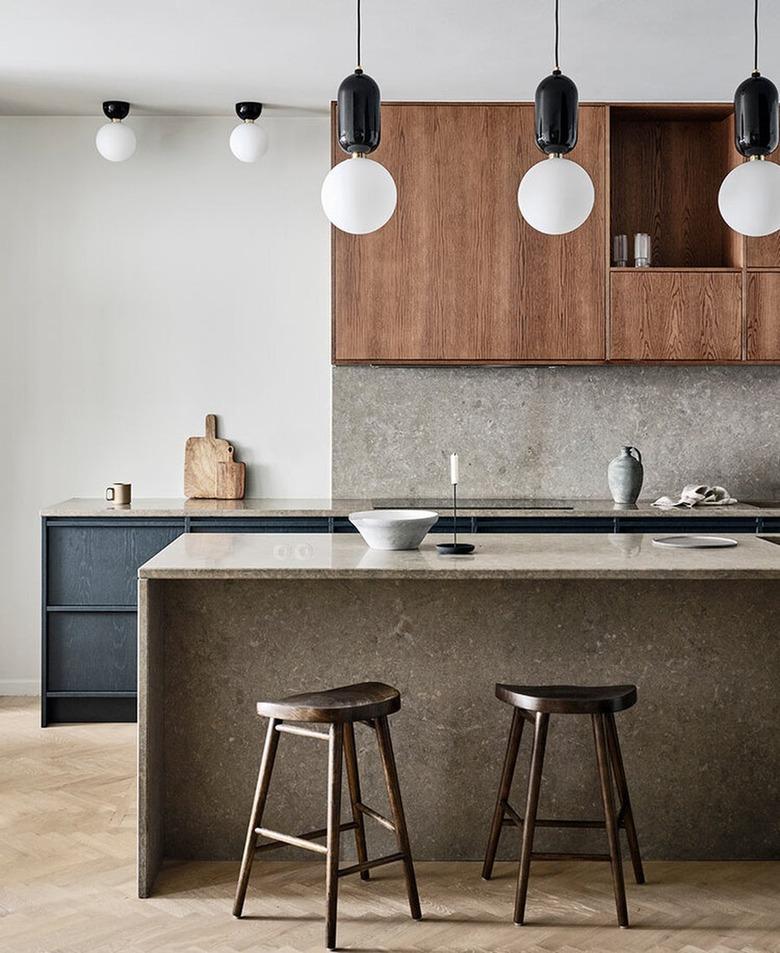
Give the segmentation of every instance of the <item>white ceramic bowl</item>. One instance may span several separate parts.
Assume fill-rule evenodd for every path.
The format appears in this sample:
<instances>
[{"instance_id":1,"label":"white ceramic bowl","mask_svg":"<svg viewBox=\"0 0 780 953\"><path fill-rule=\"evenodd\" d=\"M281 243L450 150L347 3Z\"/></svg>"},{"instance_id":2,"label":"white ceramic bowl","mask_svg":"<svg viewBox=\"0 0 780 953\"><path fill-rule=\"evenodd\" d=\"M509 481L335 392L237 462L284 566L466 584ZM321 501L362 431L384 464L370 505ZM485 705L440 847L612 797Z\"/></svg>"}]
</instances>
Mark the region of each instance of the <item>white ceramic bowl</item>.
<instances>
[{"instance_id":1,"label":"white ceramic bowl","mask_svg":"<svg viewBox=\"0 0 780 953\"><path fill-rule=\"evenodd\" d=\"M416 549L438 519L438 512L423 510L373 510L353 513L349 515L349 519L358 530L369 547L380 550L405 550Z\"/></svg>"}]
</instances>

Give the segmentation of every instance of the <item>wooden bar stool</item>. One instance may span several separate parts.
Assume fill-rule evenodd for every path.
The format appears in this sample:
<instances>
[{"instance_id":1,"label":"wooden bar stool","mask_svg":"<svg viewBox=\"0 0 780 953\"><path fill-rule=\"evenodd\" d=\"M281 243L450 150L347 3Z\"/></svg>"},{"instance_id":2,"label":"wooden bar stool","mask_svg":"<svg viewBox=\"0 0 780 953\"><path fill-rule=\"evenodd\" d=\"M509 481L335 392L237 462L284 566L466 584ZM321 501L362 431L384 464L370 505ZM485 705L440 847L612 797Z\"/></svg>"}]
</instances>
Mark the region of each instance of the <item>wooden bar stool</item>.
<instances>
[{"instance_id":1,"label":"wooden bar stool","mask_svg":"<svg viewBox=\"0 0 780 953\"><path fill-rule=\"evenodd\" d=\"M618 921L620 927L629 927L618 830L625 829L636 882L645 883L637 836L614 716L615 712L627 709L635 704L638 694L635 686L582 687L565 685L541 686L524 686L496 684L496 697L514 707L512 721L482 873L483 879L490 879L500 835L504 825L513 824L522 831L521 849L514 917L515 924L523 924L531 860L610 860ZM550 714L591 715L604 816L604 820L579 820L537 819L537 811L549 718ZM606 829L609 850L607 854L540 853L533 851L534 832L536 827ZM525 816L521 817L510 805L509 798L523 727L526 720L535 724ZM613 777L621 805L616 813L613 790Z\"/></svg>"},{"instance_id":2,"label":"wooden bar stool","mask_svg":"<svg viewBox=\"0 0 780 953\"><path fill-rule=\"evenodd\" d=\"M326 855L326 945L329 950L336 949L336 929L338 878L356 873L368 881L370 869L394 862L403 862L406 886L412 918L422 918L396 766L387 716L398 711L401 705L400 693L395 689L382 683L368 682L320 692L300 694L278 700L257 703L258 713L269 721L247 833L233 909L233 916L241 917L246 891L255 854L290 845ZM262 827L262 818L269 789L280 733L288 733L329 742L327 828L294 836ZM391 820L362 803L353 725L357 721L367 724L376 734L392 816ZM368 861L363 817L368 817L396 834L398 852ZM340 833L354 829L358 863L339 869ZM341 822L342 755L345 760L353 820L345 825ZM306 726L313 723L328 724L330 729L323 731ZM257 847L259 836L275 842ZM322 837L326 837L326 845L315 842Z\"/></svg>"}]
</instances>

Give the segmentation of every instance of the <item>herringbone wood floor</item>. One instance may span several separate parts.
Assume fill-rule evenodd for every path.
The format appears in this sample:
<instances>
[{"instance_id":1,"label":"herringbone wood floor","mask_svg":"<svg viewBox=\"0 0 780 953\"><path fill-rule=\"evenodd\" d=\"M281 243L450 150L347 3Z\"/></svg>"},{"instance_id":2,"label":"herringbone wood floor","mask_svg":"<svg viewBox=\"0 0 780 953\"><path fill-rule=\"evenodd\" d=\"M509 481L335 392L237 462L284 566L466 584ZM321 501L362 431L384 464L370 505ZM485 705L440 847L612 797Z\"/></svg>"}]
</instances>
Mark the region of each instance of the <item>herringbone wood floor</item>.
<instances>
[{"instance_id":1,"label":"herringbone wood floor","mask_svg":"<svg viewBox=\"0 0 780 953\"><path fill-rule=\"evenodd\" d=\"M238 865L234 863L186 863L165 870L157 897L140 902L135 896L135 725L93 725L38 729L35 699L0 699L0 952L7 953L218 953L243 950L320 951L323 938L323 869L319 863L258 863L249 891L245 920L235 921L229 912ZM351 950L459 951L557 951L561 953L659 951L726 953L780 952L780 863L649 863L647 886L628 885L632 930L614 928L614 909L607 864L535 864L528 904L529 925L516 929L511 923L514 865L497 865L497 878L488 885L480 880L478 864L420 863L418 873L424 921L409 921L400 869L380 868L370 885L349 877L341 883L339 944Z\"/></svg>"}]
</instances>

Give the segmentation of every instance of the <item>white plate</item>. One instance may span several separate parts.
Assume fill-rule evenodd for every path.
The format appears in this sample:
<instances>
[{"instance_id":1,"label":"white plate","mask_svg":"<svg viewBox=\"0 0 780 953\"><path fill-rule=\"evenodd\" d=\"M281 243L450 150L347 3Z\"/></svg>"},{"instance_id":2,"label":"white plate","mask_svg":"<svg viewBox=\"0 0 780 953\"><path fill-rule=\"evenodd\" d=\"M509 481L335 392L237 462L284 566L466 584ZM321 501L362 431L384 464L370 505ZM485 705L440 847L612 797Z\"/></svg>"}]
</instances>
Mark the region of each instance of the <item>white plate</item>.
<instances>
[{"instance_id":1,"label":"white plate","mask_svg":"<svg viewBox=\"0 0 780 953\"><path fill-rule=\"evenodd\" d=\"M720 548L733 547L739 544L737 540L725 537L709 536L681 535L655 538L651 541L656 545L675 548Z\"/></svg>"}]
</instances>

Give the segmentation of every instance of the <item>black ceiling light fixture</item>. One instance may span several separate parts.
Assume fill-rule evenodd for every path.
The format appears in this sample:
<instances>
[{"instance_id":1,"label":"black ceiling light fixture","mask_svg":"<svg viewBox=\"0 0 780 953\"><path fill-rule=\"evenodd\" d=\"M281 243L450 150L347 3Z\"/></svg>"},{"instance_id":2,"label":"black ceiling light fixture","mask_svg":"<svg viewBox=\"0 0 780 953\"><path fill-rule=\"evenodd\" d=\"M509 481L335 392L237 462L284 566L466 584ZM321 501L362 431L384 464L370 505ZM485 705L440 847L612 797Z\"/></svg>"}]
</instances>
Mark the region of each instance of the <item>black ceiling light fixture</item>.
<instances>
[{"instance_id":1,"label":"black ceiling light fixture","mask_svg":"<svg viewBox=\"0 0 780 953\"><path fill-rule=\"evenodd\" d=\"M256 161L265 154L268 148L268 135L264 128L255 124L262 112L263 104L259 102L249 101L243 101L235 104L235 111L241 122L232 130L229 141L230 148L234 156L242 162L251 163Z\"/></svg>"},{"instance_id":2,"label":"black ceiling light fixture","mask_svg":"<svg viewBox=\"0 0 780 953\"><path fill-rule=\"evenodd\" d=\"M100 127L96 135L96 147L101 156L110 161L117 162L126 160L134 154L136 147L136 138L133 129L123 123L130 111L130 105L127 101L109 100L102 103L102 107L104 114L109 122Z\"/></svg>"},{"instance_id":3,"label":"black ceiling light fixture","mask_svg":"<svg viewBox=\"0 0 780 953\"><path fill-rule=\"evenodd\" d=\"M778 90L772 81L761 75L758 67L759 11L758 0L754 0L753 36L754 42L753 72L737 88L734 98L735 138L737 151L749 160L733 168L722 182L718 197L718 204L722 217L735 232L750 236L764 236L780 229L780 167L776 163L763 161L777 148L780 137L779 120Z\"/></svg>"},{"instance_id":4,"label":"black ceiling light fixture","mask_svg":"<svg viewBox=\"0 0 780 953\"><path fill-rule=\"evenodd\" d=\"M365 234L378 230L392 217L397 201L397 191L392 175L379 163L366 157L380 145L381 127L381 97L378 84L363 71L361 64L362 21L361 16L361 0L356 0L357 4L357 61L355 71L345 78L339 86L337 97L338 146L355 161L340 161L332 168L324 180L321 193L322 206L330 222L341 230L354 234Z\"/></svg>"},{"instance_id":5,"label":"black ceiling light fixture","mask_svg":"<svg viewBox=\"0 0 780 953\"><path fill-rule=\"evenodd\" d=\"M559 0L554 0L554 70L538 84L535 96L535 135L537 145L550 161L542 161L532 166L524 175L518 189L518 205L523 218L535 229L546 234L563 234L574 230L585 222L593 207L595 195L593 184L587 172L575 162L562 158L576 147L578 130L578 91L574 81L562 74L559 64Z\"/></svg>"}]
</instances>

